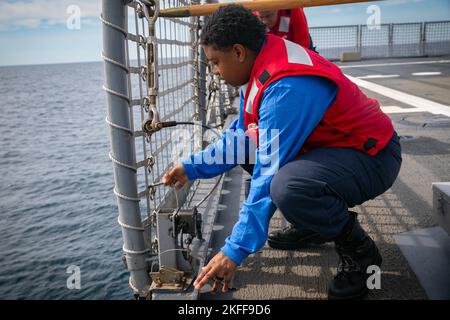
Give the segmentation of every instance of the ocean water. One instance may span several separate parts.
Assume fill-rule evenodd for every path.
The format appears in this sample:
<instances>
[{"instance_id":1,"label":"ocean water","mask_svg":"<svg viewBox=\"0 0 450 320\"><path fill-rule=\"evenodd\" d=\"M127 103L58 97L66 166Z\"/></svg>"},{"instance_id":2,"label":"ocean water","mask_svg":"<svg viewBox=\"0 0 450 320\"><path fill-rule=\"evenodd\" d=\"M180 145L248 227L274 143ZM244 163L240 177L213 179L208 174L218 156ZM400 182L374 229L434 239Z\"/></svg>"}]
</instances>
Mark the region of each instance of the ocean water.
<instances>
[{"instance_id":1,"label":"ocean water","mask_svg":"<svg viewBox=\"0 0 450 320\"><path fill-rule=\"evenodd\" d=\"M106 115L105 95L102 90L103 76L103 63L89 63L8 67L0 67L0 273L0 299L133 299L132 293L128 285L128 274L121 260L122 250L122 232L116 221L118 213L113 188L112 165L108 157L109 147L108 129L104 120ZM81 289L68 289L67 282L72 273L67 273L69 266L76 266L80 268Z\"/></svg>"}]
</instances>

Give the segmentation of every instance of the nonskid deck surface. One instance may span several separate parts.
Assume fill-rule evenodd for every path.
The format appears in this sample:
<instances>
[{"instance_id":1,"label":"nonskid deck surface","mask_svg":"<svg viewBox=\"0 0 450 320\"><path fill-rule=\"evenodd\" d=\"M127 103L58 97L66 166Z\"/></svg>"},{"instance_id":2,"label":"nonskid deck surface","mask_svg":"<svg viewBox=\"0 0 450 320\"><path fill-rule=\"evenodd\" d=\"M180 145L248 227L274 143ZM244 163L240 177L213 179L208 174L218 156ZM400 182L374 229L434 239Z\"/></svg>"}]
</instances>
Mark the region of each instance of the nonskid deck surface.
<instances>
[{"instance_id":1,"label":"nonskid deck surface","mask_svg":"<svg viewBox=\"0 0 450 320\"><path fill-rule=\"evenodd\" d=\"M401 172L393 187L384 194L354 209L359 213L359 221L376 242L383 256L381 290L371 290L366 299L416 299L439 298L430 294L439 283L416 271L421 269L420 261L403 254L400 247L406 243L414 243L415 235L430 235L430 230L437 225L432 217L432 182L450 181L450 56L428 58L376 60L348 63L339 63L344 73L353 78L367 95L376 98L391 118L401 139L403 159ZM336 271L337 257L331 244L301 250L285 251L271 249L266 244L259 252L249 257L241 266L235 276L232 286L237 289L225 295L200 294L201 299L326 299L328 285ZM243 180L249 176L238 167L227 174L221 194L220 203L212 252L219 250L237 218L240 205L244 199ZM279 228L282 224L281 214L277 212L271 221L270 230ZM441 284L447 282L443 273ZM403 242L398 244L399 235ZM443 260L448 261L448 256Z\"/></svg>"}]
</instances>

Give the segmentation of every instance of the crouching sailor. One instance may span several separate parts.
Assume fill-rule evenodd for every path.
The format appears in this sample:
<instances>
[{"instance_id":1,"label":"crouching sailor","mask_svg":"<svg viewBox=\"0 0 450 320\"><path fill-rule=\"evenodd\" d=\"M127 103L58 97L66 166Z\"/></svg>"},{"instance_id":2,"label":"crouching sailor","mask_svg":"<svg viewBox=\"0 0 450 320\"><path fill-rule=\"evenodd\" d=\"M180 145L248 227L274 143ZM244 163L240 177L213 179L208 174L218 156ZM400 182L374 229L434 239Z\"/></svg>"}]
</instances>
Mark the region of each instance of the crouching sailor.
<instances>
[{"instance_id":1,"label":"crouching sailor","mask_svg":"<svg viewBox=\"0 0 450 320\"><path fill-rule=\"evenodd\" d=\"M257 145L249 195L243 204L236 224L221 250L202 270L194 285L199 289L209 281L216 278L212 291L226 291L236 269L248 255L257 252L268 238L269 222L277 207L293 226L274 240L288 248L307 244L311 239L317 242L333 241L340 259L337 273L329 287L329 298L355 298L363 296L368 290L366 282L369 275L366 271L369 266L381 266L382 258L375 243L359 224L356 214L348 209L384 193L394 182L401 166L401 152L399 142L391 121L381 110L378 101L365 96L359 88L342 74L339 68L315 53L296 44L273 35L265 35L265 26L248 10L238 5L229 5L221 8L213 14L203 29L201 41L207 57L213 65L213 72L234 86L244 86L241 97L240 115L230 128L247 131L246 135L236 137L243 139L252 137ZM211 154L211 149L225 153L229 152L226 132L223 139L199 153L194 154L166 172L163 178L164 184L181 186L189 180L214 177L238 165L238 154L231 161L211 164L203 161L205 153Z\"/></svg>"}]
</instances>

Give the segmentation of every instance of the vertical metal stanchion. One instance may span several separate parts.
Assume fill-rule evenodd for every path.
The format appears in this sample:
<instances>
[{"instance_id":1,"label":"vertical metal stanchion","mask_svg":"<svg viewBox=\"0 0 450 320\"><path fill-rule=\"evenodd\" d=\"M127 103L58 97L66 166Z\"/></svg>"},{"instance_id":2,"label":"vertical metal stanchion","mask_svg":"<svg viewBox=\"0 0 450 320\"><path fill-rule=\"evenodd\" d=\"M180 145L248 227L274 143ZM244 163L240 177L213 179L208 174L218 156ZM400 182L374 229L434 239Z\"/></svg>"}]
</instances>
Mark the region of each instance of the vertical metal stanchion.
<instances>
[{"instance_id":1,"label":"vertical metal stanchion","mask_svg":"<svg viewBox=\"0 0 450 320\"><path fill-rule=\"evenodd\" d=\"M203 124L207 125L207 94L208 96L207 87L207 58L205 53L203 49L200 45L199 47L199 94L200 94L199 99L199 117ZM200 28L201 30L201 25L205 25L208 20L208 16L204 16L199 19ZM202 147L206 147L206 143L203 139L203 133L202 135ZM204 130L202 127L202 134Z\"/></svg>"},{"instance_id":2,"label":"vertical metal stanchion","mask_svg":"<svg viewBox=\"0 0 450 320\"><path fill-rule=\"evenodd\" d=\"M362 25L358 25L357 30L357 47L358 51L361 55L362 58L362 30L363 26Z\"/></svg>"},{"instance_id":3,"label":"vertical metal stanchion","mask_svg":"<svg viewBox=\"0 0 450 320\"><path fill-rule=\"evenodd\" d=\"M206 63L207 59L203 49L199 47L199 95L200 93L199 100L199 116L203 124L205 124L206 118L206 98L207 94L206 83L207 69L207 65ZM203 17L203 23L207 23L206 22L207 17Z\"/></svg>"},{"instance_id":4,"label":"vertical metal stanchion","mask_svg":"<svg viewBox=\"0 0 450 320\"><path fill-rule=\"evenodd\" d=\"M393 32L394 26L392 23L388 25L388 57L392 57L393 55Z\"/></svg>"},{"instance_id":5,"label":"vertical metal stanchion","mask_svg":"<svg viewBox=\"0 0 450 320\"><path fill-rule=\"evenodd\" d=\"M159 264L160 268L173 268L184 271L188 267L183 263L185 260L182 254L183 249L177 248L176 230L174 228L175 211L177 211L179 206L184 204L188 196L192 182L187 182L184 187L179 190L166 194L161 202L157 216L158 249L159 255ZM150 94L150 104L153 100L156 104L156 92L157 87L151 88L153 81L157 84L158 72L156 42L154 43L149 43L148 52L154 52L150 55L154 58L154 61L149 61L148 64L153 66L151 76L154 80L148 79L147 82L150 85L149 92L153 91L155 99L152 99ZM154 22L149 24L149 36L151 39L156 37ZM177 35L176 28L172 36L176 38L171 41L179 41L182 39L176 39ZM157 0L154 1L155 9L158 5ZM189 76L193 78L192 67ZM190 59L192 60L192 50Z\"/></svg>"},{"instance_id":6,"label":"vertical metal stanchion","mask_svg":"<svg viewBox=\"0 0 450 320\"><path fill-rule=\"evenodd\" d=\"M420 56L425 56L425 52L426 52L425 48L426 40L426 23L424 22L421 23L420 34L420 47L419 52Z\"/></svg>"},{"instance_id":7,"label":"vertical metal stanchion","mask_svg":"<svg viewBox=\"0 0 450 320\"><path fill-rule=\"evenodd\" d=\"M201 97L202 93L200 87L200 70L199 70L201 63L199 63L199 56L198 33L196 29L198 25L199 21L199 17L190 17L190 38L192 45L190 54L191 56L191 60L193 63L193 68L189 69L191 70L190 78L194 80L193 92L194 98L194 121L202 121L201 112ZM203 128L200 126L194 126L194 151L197 152L201 150L202 146ZM201 2L198 0L191 0L192 5L198 4Z\"/></svg>"},{"instance_id":8,"label":"vertical metal stanchion","mask_svg":"<svg viewBox=\"0 0 450 320\"><path fill-rule=\"evenodd\" d=\"M128 269L130 273L130 284L136 296L142 298L147 296L150 283L146 262L147 252L144 241L144 237L139 205L137 186L136 158L135 160L133 130L130 126L130 103L127 82L127 75L128 71L127 64L126 48L127 26L126 22L128 1L114 1L102 0L102 7L104 71L104 88L106 92L107 110L107 120L109 127L111 151L110 156L113 163L115 186L114 192L117 197L119 216L119 224L121 225L124 244L123 248Z\"/></svg>"}]
</instances>

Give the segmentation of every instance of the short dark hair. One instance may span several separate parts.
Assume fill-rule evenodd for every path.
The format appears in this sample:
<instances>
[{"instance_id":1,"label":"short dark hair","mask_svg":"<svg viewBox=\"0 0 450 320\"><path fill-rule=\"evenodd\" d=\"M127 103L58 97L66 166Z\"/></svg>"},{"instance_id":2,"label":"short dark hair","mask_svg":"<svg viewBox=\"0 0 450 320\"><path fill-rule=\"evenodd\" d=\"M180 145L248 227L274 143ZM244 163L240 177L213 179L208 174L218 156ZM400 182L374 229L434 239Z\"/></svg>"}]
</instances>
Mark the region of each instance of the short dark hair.
<instances>
[{"instance_id":1,"label":"short dark hair","mask_svg":"<svg viewBox=\"0 0 450 320\"><path fill-rule=\"evenodd\" d=\"M231 47L235 44L240 44L253 51L259 52L262 46L264 39L266 27L249 9L245 8L241 5L226 5L221 7L212 14L203 28L200 39L201 44L213 46L218 49L227 49Z\"/></svg>"}]
</instances>

